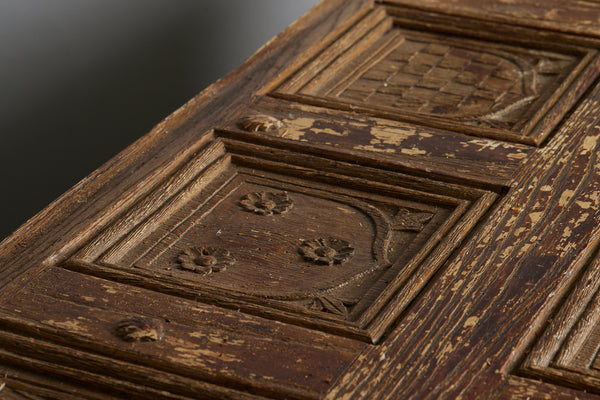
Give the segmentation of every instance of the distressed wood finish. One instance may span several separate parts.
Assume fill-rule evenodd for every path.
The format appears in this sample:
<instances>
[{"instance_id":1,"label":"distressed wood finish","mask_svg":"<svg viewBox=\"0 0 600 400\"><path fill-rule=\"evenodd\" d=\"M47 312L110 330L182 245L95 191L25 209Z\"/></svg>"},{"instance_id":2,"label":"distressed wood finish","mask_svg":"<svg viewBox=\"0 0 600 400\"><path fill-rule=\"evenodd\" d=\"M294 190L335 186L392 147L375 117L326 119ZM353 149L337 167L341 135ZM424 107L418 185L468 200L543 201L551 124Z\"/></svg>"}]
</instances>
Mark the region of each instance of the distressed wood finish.
<instances>
[{"instance_id":1,"label":"distressed wood finish","mask_svg":"<svg viewBox=\"0 0 600 400\"><path fill-rule=\"evenodd\" d=\"M539 145L549 134L569 108L597 74L597 58L595 49L577 46L578 40L555 33L552 37L544 37L534 30L527 30L527 42L513 31L504 32L496 25L489 26L486 40L479 39L479 35L467 21L445 17L438 24L435 16L390 7L376 9L368 14L348 32L301 69L292 74L271 92L274 96L306 103L343 109L357 109L375 115L445 128L473 135ZM403 27L417 25L420 20L427 23L426 29L410 30ZM447 26L452 25L451 36Z\"/></svg>"},{"instance_id":2,"label":"distressed wood finish","mask_svg":"<svg viewBox=\"0 0 600 400\"><path fill-rule=\"evenodd\" d=\"M148 134L43 211L0 245L0 397L10 399L440 399L600 399L600 167L599 2L519 1L486 0L487 9L470 0L349 0L325 0L226 78L207 89Z\"/></svg>"}]
</instances>

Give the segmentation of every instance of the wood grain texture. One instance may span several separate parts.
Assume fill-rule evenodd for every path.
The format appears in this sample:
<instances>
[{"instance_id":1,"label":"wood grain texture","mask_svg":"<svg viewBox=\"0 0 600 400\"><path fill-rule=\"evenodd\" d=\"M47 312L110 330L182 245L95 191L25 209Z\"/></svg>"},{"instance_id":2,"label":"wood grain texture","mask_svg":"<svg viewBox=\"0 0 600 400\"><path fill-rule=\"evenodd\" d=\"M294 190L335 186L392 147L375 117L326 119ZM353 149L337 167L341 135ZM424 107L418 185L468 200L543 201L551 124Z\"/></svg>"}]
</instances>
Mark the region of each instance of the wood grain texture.
<instances>
[{"instance_id":1,"label":"wood grain texture","mask_svg":"<svg viewBox=\"0 0 600 400\"><path fill-rule=\"evenodd\" d=\"M19 266L53 256L48 262L52 263L77 248L78 244L97 233L109 221L151 190L157 179L166 176L201 143L202 136L214 127L217 120L226 121L234 109L252 97L252 92L270 82L288 60L298 58L315 43L345 27L360 10L371 7L368 0L353 0L349 1L324 3L313 10L311 14L299 20L229 76L210 87L173 114L143 138L117 156L58 200L3 242L0 251L3 283L16 278L23 272ZM239 79L246 74L253 76L252 80ZM81 223L94 219L94 224Z\"/></svg>"},{"instance_id":2,"label":"wood grain texture","mask_svg":"<svg viewBox=\"0 0 600 400\"><path fill-rule=\"evenodd\" d=\"M498 399L535 400L566 400L579 399L583 400L594 399L598 399L597 395L580 390L576 390L565 387L543 382L537 380L514 376L509 376L497 389L495 392L490 394L488 398Z\"/></svg>"},{"instance_id":3,"label":"wood grain texture","mask_svg":"<svg viewBox=\"0 0 600 400\"><path fill-rule=\"evenodd\" d=\"M443 2L436 0L419 1L415 0L377 0L378 2L412 7L422 9L455 14L479 20L494 20L509 24L528 26L598 37L600 33L600 4L594 0L579 0L567 3L561 0L485 0L481 1L473 0L452 0Z\"/></svg>"},{"instance_id":4,"label":"wood grain texture","mask_svg":"<svg viewBox=\"0 0 600 400\"><path fill-rule=\"evenodd\" d=\"M58 400L78 400L82 399L97 400L103 400L119 398L131 398L132 393L125 390L117 384L98 390L101 387L96 383L90 383L84 387L77 383L77 379L69 380L63 377L58 378L51 373L37 374L30 371L12 366L2 366L0 372L7 387L14 393L18 393L25 394L30 397L37 396L47 399ZM174 395L165 391L153 390L147 387L144 394L136 394L136 398L146 399L150 399L154 398L159 399L169 398L174 399L183 399L184 397Z\"/></svg>"},{"instance_id":5,"label":"wood grain texture","mask_svg":"<svg viewBox=\"0 0 600 400\"><path fill-rule=\"evenodd\" d=\"M524 375L540 377L553 381L559 381L566 385L598 393L599 386L597 360L597 355L600 344L598 329L600 302L598 291L598 260L597 254L578 279L564 303L549 323L520 368Z\"/></svg>"},{"instance_id":6,"label":"wood grain texture","mask_svg":"<svg viewBox=\"0 0 600 400\"><path fill-rule=\"evenodd\" d=\"M50 345L56 358L43 356L49 362L60 360L62 366L79 364L76 358L68 361L72 351L78 349L175 373L190 378L194 378L253 392L275 392L301 398L314 398L332 382L343 364L349 363L363 346L356 342L324 334L314 335L308 330L290 327L280 323L270 323L235 312L199 305L194 301L177 300L142 289L133 289L128 286L85 276L59 269L53 269L6 303L5 308L14 309L13 317L6 316L3 325L20 334L27 334L68 347L62 348ZM163 321L165 328L164 337L160 342L128 343L120 340L115 329L121 320L132 316L150 317ZM331 366L332 376L324 376L326 366L319 361L320 373L315 375L312 371L315 360L327 361ZM86 367L89 371L102 374L108 367L98 355L98 364ZM10 335L2 339L6 350L12 347L6 340L18 343L24 340ZM119 374L114 368L111 377L136 380L125 371ZM153 386L153 375L143 377L142 384ZM260 371L261 365L271 370ZM282 358L275 361L275 354Z\"/></svg>"},{"instance_id":7,"label":"wood grain texture","mask_svg":"<svg viewBox=\"0 0 600 400\"><path fill-rule=\"evenodd\" d=\"M474 9L475 2L326 0L223 80L207 89L150 133L60 199L0 245L0 382L13 397L70 398L225 399L277 399L600 398L599 332L600 164L597 159L600 134L599 37L594 17L600 9L592 0L572 3L490 0L490 11Z\"/></svg>"},{"instance_id":8,"label":"wood grain texture","mask_svg":"<svg viewBox=\"0 0 600 400\"><path fill-rule=\"evenodd\" d=\"M324 109L268 97L260 98L249 110L244 110L244 114L262 113L277 118L287 125L287 132L283 135L269 135L269 139L261 135L245 134L237 125L226 127L229 134L236 134L240 140L276 144L290 148L295 145L290 140L320 145L316 147L319 154L332 154L332 146L344 151L337 151L337 157L344 157L348 160L369 160L361 152L377 152L377 165L390 169L406 171L415 174L421 174L426 169L427 176L456 183L467 182L473 185L502 190L510 185L515 172L534 150L531 146L483 138L475 138L434 128L366 116L355 113ZM288 141L269 140L271 136L280 137Z\"/></svg>"},{"instance_id":9,"label":"wood grain texture","mask_svg":"<svg viewBox=\"0 0 600 400\"><path fill-rule=\"evenodd\" d=\"M519 40L518 36L496 34L493 41L481 41L477 32L469 31L469 24L463 29L459 21L443 22L436 26L431 16L412 13L412 20L406 21L403 9L391 7L377 8L328 48L324 48L310 63L294 73L271 93L276 97L321 106L349 110L358 110L378 116L440 127L479 136L539 145L568 109L597 74L596 50L574 46L564 48L565 38L558 38L563 45L561 52L556 52L555 41L539 42L534 48L524 42L520 47L508 43ZM424 30L406 30L413 25L423 19ZM452 35L443 28L452 30ZM439 29L439 34L430 33ZM498 31L493 26L491 32Z\"/></svg>"},{"instance_id":10,"label":"wood grain texture","mask_svg":"<svg viewBox=\"0 0 600 400\"><path fill-rule=\"evenodd\" d=\"M160 290L169 293L236 308L302 325L318 327L370 341L377 341L403 308L389 303L399 293L405 304L439 267L497 197L496 193L360 166L229 139L218 139L192 158L180 171L67 261L68 268ZM189 184L174 187L172 182L185 182Z\"/></svg>"},{"instance_id":11,"label":"wood grain texture","mask_svg":"<svg viewBox=\"0 0 600 400\"><path fill-rule=\"evenodd\" d=\"M440 279L429 288L431 294L419 297L411 312L390 336L390 340L365 355L330 394L329 398L366 398L385 394L385 398L429 398L462 396L487 398L512 369L522 350L570 287L598 245L598 206L596 201L599 169L596 158L598 123L596 110L600 93L597 86L552 141L535 155L528 169L523 171L486 226L468 245L464 246Z\"/></svg>"},{"instance_id":12,"label":"wood grain texture","mask_svg":"<svg viewBox=\"0 0 600 400\"><path fill-rule=\"evenodd\" d=\"M9 296L19 291L19 285L37 276L42 265L53 265L61 261L147 195L162 181L174 189L182 182L168 180L173 171L179 169L195 152L204 147L204 138L218 123L225 125L235 109L251 97L254 89L261 87L278 73L282 63L301 56L308 47L337 29L359 10L367 5L366 1L344 2L343 8L336 4L323 4L315 9L312 16L301 20L228 78L211 87L159 126L151 133L64 196L1 245L2 296ZM24 356L29 340L19 341L14 336L6 343L22 343L16 353L3 349L2 363L17 364L28 370L35 370L80 382L86 381L104 389L111 388L109 397L140 398L178 398L173 392L187 393L191 398L257 398L261 397L218 385L182 379L175 375L124 363L117 363L116 369L108 370L104 366L116 365L110 358L94 358L83 352L68 352L68 348L49 344L43 340L31 350L33 357ZM73 360L88 360L91 368L102 373L84 372L84 366L68 367ZM301 391L300 398L318 397L314 391ZM159 389L153 388L146 382L148 376L155 377ZM259 81L250 81L239 78L247 74ZM147 214L132 215L133 223L138 218L144 219ZM43 361L52 355L57 355L53 362ZM127 377L122 379L111 377L110 373ZM64 366L56 369L60 362L64 359Z\"/></svg>"}]
</instances>

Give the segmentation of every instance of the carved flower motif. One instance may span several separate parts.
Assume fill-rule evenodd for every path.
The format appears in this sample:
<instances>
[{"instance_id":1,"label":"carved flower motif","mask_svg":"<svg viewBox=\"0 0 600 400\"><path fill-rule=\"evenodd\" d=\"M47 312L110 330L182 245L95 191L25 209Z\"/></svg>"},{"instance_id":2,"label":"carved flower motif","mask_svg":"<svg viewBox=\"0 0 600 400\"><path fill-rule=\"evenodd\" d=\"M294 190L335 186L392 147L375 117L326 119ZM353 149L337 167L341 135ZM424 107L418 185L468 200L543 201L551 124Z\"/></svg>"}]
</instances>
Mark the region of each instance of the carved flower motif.
<instances>
[{"instance_id":1,"label":"carved flower motif","mask_svg":"<svg viewBox=\"0 0 600 400\"><path fill-rule=\"evenodd\" d=\"M178 260L181 269L205 275L215 272L220 272L225 270L234 264L235 260L230 254L229 250L213 247L194 247L184 251L183 253L179 255Z\"/></svg>"},{"instance_id":2,"label":"carved flower motif","mask_svg":"<svg viewBox=\"0 0 600 400\"><path fill-rule=\"evenodd\" d=\"M261 215L270 216L276 214L283 214L293 208L293 201L288 196L287 192L272 193L274 192L254 192L248 194L241 198L240 205L246 210Z\"/></svg>"},{"instance_id":3,"label":"carved flower motif","mask_svg":"<svg viewBox=\"0 0 600 400\"><path fill-rule=\"evenodd\" d=\"M162 322L156 319L141 317L133 317L119 322L116 327L115 334L124 341L133 342L144 341L142 342L157 341L163 340L164 335L164 326Z\"/></svg>"},{"instance_id":4,"label":"carved flower motif","mask_svg":"<svg viewBox=\"0 0 600 400\"><path fill-rule=\"evenodd\" d=\"M344 240L332 238L318 238L311 240L304 240L299 247L299 253L303 256L305 260L310 261L316 264L326 265L341 264L350 259L354 254L354 248L350 246L350 243Z\"/></svg>"}]
</instances>

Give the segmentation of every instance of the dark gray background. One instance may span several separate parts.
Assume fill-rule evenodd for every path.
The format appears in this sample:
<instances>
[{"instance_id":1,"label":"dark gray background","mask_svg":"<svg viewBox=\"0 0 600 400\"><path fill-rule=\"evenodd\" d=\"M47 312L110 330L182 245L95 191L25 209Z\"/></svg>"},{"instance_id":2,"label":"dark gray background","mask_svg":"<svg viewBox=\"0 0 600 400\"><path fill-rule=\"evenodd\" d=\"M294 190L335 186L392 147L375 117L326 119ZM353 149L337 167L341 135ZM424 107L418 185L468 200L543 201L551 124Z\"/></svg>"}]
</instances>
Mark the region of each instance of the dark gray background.
<instances>
[{"instance_id":1,"label":"dark gray background","mask_svg":"<svg viewBox=\"0 0 600 400\"><path fill-rule=\"evenodd\" d=\"M2 181L0 196L0 240L6 236L61 194L128 145L146 133L156 124L212 82L234 69L266 42L314 5L316 0L0 0L0 177Z\"/></svg>"}]
</instances>

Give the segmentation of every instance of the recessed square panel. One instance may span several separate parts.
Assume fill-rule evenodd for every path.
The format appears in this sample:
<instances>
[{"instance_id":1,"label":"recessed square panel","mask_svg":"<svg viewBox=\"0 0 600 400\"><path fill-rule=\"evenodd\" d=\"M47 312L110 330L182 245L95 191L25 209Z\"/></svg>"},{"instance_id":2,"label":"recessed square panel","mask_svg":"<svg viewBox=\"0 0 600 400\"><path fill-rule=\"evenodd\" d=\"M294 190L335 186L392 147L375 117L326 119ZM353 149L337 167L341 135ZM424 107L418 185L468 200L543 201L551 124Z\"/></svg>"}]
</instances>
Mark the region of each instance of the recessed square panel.
<instances>
[{"instance_id":1,"label":"recessed square panel","mask_svg":"<svg viewBox=\"0 0 600 400\"><path fill-rule=\"evenodd\" d=\"M597 253L573 286L573 290L568 294L555 314L548 322L544 330L535 342L520 366L518 372L528 376L532 376L556 384L560 384L581 389L595 393L600 393L600 259Z\"/></svg>"},{"instance_id":2,"label":"recessed square panel","mask_svg":"<svg viewBox=\"0 0 600 400\"><path fill-rule=\"evenodd\" d=\"M402 308L399 304L417 293L418 288L403 285L416 274L425 281L433 274L496 196L492 193L374 169L222 139L218 139L196 156L179 173L82 250L67 263L69 267L174 294L370 341L377 341ZM129 223L150 208L157 210L135 223ZM178 192L169 193L175 181L182 187Z\"/></svg>"},{"instance_id":3,"label":"recessed square panel","mask_svg":"<svg viewBox=\"0 0 600 400\"><path fill-rule=\"evenodd\" d=\"M435 33L436 27L427 19L430 29L420 30L405 27L406 23L387 14L397 11L392 7L375 9L337 41L334 47L324 48L310 63L292 73L271 93L276 96L317 105L365 112L396 119L450 129L471 134L534 144L539 144L561 118L596 74L596 51L576 46L563 45L559 50L552 42L530 46L513 44L523 38L500 36L495 40L485 40L455 33ZM562 43L572 42L565 38Z\"/></svg>"}]
</instances>

